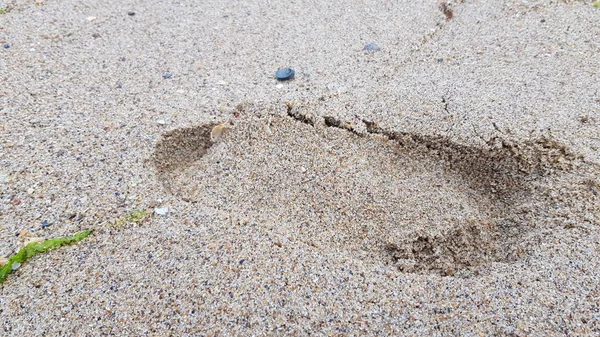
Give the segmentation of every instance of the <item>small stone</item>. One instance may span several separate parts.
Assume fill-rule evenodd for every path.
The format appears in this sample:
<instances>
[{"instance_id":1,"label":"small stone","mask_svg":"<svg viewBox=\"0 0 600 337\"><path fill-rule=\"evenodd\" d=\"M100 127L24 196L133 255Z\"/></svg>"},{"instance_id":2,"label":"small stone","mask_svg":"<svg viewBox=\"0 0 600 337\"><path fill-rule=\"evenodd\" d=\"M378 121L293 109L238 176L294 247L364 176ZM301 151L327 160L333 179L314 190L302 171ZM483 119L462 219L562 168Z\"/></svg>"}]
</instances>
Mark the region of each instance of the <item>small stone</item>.
<instances>
[{"instance_id":1,"label":"small stone","mask_svg":"<svg viewBox=\"0 0 600 337\"><path fill-rule=\"evenodd\" d=\"M10 44L6 43L3 45L3 48L7 49L10 48Z\"/></svg>"},{"instance_id":2,"label":"small stone","mask_svg":"<svg viewBox=\"0 0 600 337\"><path fill-rule=\"evenodd\" d=\"M365 51L380 51L380 49L377 45L376 43L372 42L367 44L363 47L364 52Z\"/></svg>"},{"instance_id":3,"label":"small stone","mask_svg":"<svg viewBox=\"0 0 600 337\"><path fill-rule=\"evenodd\" d=\"M160 125L165 125L167 123L166 120L162 119L158 119L157 121L156 119L156 123Z\"/></svg>"},{"instance_id":4,"label":"small stone","mask_svg":"<svg viewBox=\"0 0 600 337\"><path fill-rule=\"evenodd\" d=\"M130 16L135 16L136 13L132 11L129 11L127 14Z\"/></svg>"},{"instance_id":5,"label":"small stone","mask_svg":"<svg viewBox=\"0 0 600 337\"><path fill-rule=\"evenodd\" d=\"M276 71L275 75L278 80L288 80L292 79L295 75L295 71L293 69L289 68L284 68Z\"/></svg>"},{"instance_id":6,"label":"small stone","mask_svg":"<svg viewBox=\"0 0 600 337\"><path fill-rule=\"evenodd\" d=\"M44 229L52 225L46 220L45 219L42 223L42 229Z\"/></svg>"},{"instance_id":7,"label":"small stone","mask_svg":"<svg viewBox=\"0 0 600 337\"><path fill-rule=\"evenodd\" d=\"M12 269L11 267L12 271L18 270L17 269L21 266L21 263L17 262L16 262L12 265Z\"/></svg>"},{"instance_id":8,"label":"small stone","mask_svg":"<svg viewBox=\"0 0 600 337\"><path fill-rule=\"evenodd\" d=\"M27 190L27 194L30 195L34 193L36 191L32 188L30 188Z\"/></svg>"},{"instance_id":9,"label":"small stone","mask_svg":"<svg viewBox=\"0 0 600 337\"><path fill-rule=\"evenodd\" d=\"M168 79L172 77L173 75L170 73L168 72L166 72L162 74L162 76L164 79Z\"/></svg>"},{"instance_id":10,"label":"small stone","mask_svg":"<svg viewBox=\"0 0 600 337\"><path fill-rule=\"evenodd\" d=\"M0 183L9 183L10 181L10 177L7 173L1 172L0 173Z\"/></svg>"},{"instance_id":11,"label":"small stone","mask_svg":"<svg viewBox=\"0 0 600 337\"><path fill-rule=\"evenodd\" d=\"M102 36L98 33L93 33L92 36L94 38L98 38Z\"/></svg>"},{"instance_id":12,"label":"small stone","mask_svg":"<svg viewBox=\"0 0 600 337\"><path fill-rule=\"evenodd\" d=\"M124 62L125 60L126 62L126 57L122 56L119 58L119 60Z\"/></svg>"},{"instance_id":13,"label":"small stone","mask_svg":"<svg viewBox=\"0 0 600 337\"><path fill-rule=\"evenodd\" d=\"M437 61L439 63L441 63L445 60L442 58L438 58Z\"/></svg>"},{"instance_id":14,"label":"small stone","mask_svg":"<svg viewBox=\"0 0 600 337\"><path fill-rule=\"evenodd\" d=\"M0 267L4 266L4 265L8 264L8 258L6 258L0 257Z\"/></svg>"},{"instance_id":15,"label":"small stone","mask_svg":"<svg viewBox=\"0 0 600 337\"><path fill-rule=\"evenodd\" d=\"M94 16L90 16L85 19L89 21L91 21L89 22L96 20L96 17Z\"/></svg>"},{"instance_id":16,"label":"small stone","mask_svg":"<svg viewBox=\"0 0 600 337\"><path fill-rule=\"evenodd\" d=\"M157 215L164 216L166 216L169 212L169 207L167 206L165 207L159 208L155 208L154 211Z\"/></svg>"}]
</instances>

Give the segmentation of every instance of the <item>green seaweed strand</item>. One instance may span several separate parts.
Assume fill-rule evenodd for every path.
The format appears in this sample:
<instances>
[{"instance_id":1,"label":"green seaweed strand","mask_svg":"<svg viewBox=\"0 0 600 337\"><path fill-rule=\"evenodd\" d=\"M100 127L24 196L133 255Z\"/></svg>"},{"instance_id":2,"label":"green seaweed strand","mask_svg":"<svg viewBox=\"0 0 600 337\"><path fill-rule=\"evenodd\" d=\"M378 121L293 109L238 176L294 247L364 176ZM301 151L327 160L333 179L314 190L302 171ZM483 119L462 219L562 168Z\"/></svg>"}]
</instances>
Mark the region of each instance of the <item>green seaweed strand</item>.
<instances>
[{"instance_id":1,"label":"green seaweed strand","mask_svg":"<svg viewBox=\"0 0 600 337\"><path fill-rule=\"evenodd\" d=\"M13 271L13 267L16 262L20 264L37 254L42 253L60 246L77 242L82 240L91 234L93 230L86 230L69 237L55 238L46 240L42 242L34 242L27 245L21 249L15 254L9 257L8 263L0 268L0 283L3 283L11 272Z\"/></svg>"}]
</instances>

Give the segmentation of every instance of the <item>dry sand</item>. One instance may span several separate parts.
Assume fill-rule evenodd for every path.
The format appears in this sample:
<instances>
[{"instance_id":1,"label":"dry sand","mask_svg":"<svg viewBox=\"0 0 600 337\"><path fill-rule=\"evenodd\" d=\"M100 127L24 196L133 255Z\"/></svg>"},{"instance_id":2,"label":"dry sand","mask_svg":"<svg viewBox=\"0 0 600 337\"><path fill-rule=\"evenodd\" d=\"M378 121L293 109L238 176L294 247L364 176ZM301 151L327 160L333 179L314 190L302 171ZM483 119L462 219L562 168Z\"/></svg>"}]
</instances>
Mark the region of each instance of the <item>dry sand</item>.
<instances>
[{"instance_id":1,"label":"dry sand","mask_svg":"<svg viewBox=\"0 0 600 337\"><path fill-rule=\"evenodd\" d=\"M51 238L95 227L95 234L81 243L38 256L23 265L0 286L0 335L86 336L367 335L599 335L600 323L600 10L587 1L453 1L442 7L439 1L246 1L42 1L0 0L9 10L0 19L0 61L0 256L13 254L28 236ZM166 216L154 214L137 223L114 223L132 209L152 212L156 207L170 209ZM288 65L297 71L294 80L278 83L273 72ZM381 50L369 53L361 48L374 41ZM217 138L211 132L219 123L228 123Z\"/></svg>"}]
</instances>

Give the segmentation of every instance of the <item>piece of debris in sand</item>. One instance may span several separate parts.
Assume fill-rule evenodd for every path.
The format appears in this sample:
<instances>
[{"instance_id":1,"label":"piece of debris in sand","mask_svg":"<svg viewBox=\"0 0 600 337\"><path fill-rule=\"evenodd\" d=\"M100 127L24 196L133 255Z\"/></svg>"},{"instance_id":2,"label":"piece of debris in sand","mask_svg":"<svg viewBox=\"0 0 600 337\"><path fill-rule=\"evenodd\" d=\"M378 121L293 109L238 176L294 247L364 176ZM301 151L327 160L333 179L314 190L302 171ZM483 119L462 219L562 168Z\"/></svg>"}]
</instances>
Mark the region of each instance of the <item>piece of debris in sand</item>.
<instances>
[{"instance_id":1,"label":"piece of debris in sand","mask_svg":"<svg viewBox=\"0 0 600 337\"><path fill-rule=\"evenodd\" d=\"M228 123L222 123L213 127L210 135L211 141L215 142L219 140L221 136L231 128L231 125Z\"/></svg>"}]
</instances>

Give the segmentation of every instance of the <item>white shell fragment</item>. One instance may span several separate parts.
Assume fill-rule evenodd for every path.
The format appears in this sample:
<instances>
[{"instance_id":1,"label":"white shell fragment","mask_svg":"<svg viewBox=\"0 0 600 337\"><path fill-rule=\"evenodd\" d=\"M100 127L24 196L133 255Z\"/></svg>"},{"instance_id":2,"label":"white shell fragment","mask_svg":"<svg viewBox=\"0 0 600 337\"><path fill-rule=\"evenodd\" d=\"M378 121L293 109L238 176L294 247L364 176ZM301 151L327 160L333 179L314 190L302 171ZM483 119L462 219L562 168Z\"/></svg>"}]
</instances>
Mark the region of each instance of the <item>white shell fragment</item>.
<instances>
[{"instance_id":1,"label":"white shell fragment","mask_svg":"<svg viewBox=\"0 0 600 337\"><path fill-rule=\"evenodd\" d=\"M164 216L168 215L169 211L169 207L168 206L164 206L166 207L156 208L154 209L154 213L158 214L156 215Z\"/></svg>"},{"instance_id":2,"label":"white shell fragment","mask_svg":"<svg viewBox=\"0 0 600 337\"><path fill-rule=\"evenodd\" d=\"M0 173L0 183L9 183L10 181L10 177L7 173L1 172Z\"/></svg>"}]
</instances>

